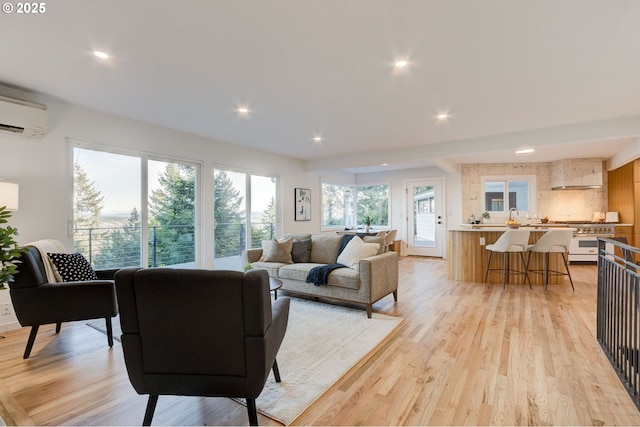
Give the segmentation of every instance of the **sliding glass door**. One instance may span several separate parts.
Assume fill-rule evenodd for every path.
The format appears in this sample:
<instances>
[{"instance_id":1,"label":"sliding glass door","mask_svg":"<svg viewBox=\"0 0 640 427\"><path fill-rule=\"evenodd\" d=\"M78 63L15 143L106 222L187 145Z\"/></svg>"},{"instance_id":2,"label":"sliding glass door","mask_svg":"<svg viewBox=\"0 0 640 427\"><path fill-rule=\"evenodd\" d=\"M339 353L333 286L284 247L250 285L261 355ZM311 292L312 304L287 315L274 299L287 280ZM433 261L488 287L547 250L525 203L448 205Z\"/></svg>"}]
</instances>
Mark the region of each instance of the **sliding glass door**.
<instances>
[{"instance_id":1,"label":"sliding glass door","mask_svg":"<svg viewBox=\"0 0 640 427\"><path fill-rule=\"evenodd\" d=\"M214 269L221 269L242 270L241 255L244 249L261 246L261 242L276 236L277 223L276 178L223 169L215 169L214 174Z\"/></svg>"},{"instance_id":2,"label":"sliding glass door","mask_svg":"<svg viewBox=\"0 0 640 427\"><path fill-rule=\"evenodd\" d=\"M161 266L194 268L196 260L196 217L198 165L167 160L151 159L145 155L108 152L73 142L73 162L74 166L73 189L74 204L72 230L75 250L83 254L96 269L129 267L133 266L152 267Z\"/></svg>"}]
</instances>

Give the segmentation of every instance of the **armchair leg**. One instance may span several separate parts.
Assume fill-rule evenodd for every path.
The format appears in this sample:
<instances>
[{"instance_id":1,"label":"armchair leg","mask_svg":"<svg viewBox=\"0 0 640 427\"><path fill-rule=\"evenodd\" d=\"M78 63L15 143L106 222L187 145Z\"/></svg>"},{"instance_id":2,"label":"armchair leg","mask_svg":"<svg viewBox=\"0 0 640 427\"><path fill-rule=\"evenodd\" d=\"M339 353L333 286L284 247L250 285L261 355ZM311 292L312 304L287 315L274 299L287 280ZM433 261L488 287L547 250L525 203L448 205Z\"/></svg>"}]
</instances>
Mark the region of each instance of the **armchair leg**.
<instances>
[{"instance_id":1,"label":"armchair leg","mask_svg":"<svg viewBox=\"0 0 640 427\"><path fill-rule=\"evenodd\" d=\"M150 395L148 401L145 413L143 422L143 426L150 426L154 413L158 399L158 395Z\"/></svg>"},{"instance_id":2,"label":"armchair leg","mask_svg":"<svg viewBox=\"0 0 640 427\"><path fill-rule=\"evenodd\" d=\"M108 340L108 344L111 348L113 345L113 339L112 322L110 317L107 317L106 319L105 317L107 336Z\"/></svg>"},{"instance_id":3,"label":"armchair leg","mask_svg":"<svg viewBox=\"0 0 640 427\"><path fill-rule=\"evenodd\" d=\"M60 332L61 328L61 322L57 322L56 324L56 328L55 330L56 334Z\"/></svg>"},{"instance_id":4,"label":"armchair leg","mask_svg":"<svg viewBox=\"0 0 640 427\"><path fill-rule=\"evenodd\" d=\"M39 327L39 325L33 325L31 330L25 350L23 357L24 359L28 358L30 354L37 334Z\"/></svg>"},{"instance_id":5,"label":"armchair leg","mask_svg":"<svg viewBox=\"0 0 640 427\"><path fill-rule=\"evenodd\" d=\"M250 426L258 426L257 414L256 405L255 399L246 398L247 408Z\"/></svg>"},{"instance_id":6,"label":"armchair leg","mask_svg":"<svg viewBox=\"0 0 640 427\"><path fill-rule=\"evenodd\" d=\"M277 360L274 360L273 367L272 367L276 383L277 382L281 382L281 379L278 366L277 364Z\"/></svg>"}]
</instances>

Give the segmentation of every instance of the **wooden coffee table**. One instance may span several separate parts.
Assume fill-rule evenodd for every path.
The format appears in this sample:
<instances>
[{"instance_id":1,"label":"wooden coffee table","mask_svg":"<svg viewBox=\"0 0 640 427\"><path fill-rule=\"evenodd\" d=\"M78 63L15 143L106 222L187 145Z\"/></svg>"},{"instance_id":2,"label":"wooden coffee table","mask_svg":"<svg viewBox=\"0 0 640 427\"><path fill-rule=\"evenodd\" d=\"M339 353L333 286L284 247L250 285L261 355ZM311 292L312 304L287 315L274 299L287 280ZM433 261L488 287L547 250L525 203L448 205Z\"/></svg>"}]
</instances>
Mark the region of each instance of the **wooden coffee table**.
<instances>
[{"instance_id":1,"label":"wooden coffee table","mask_svg":"<svg viewBox=\"0 0 640 427\"><path fill-rule=\"evenodd\" d=\"M270 287L270 291L274 291L274 300L277 300L277 290L281 288L283 284L281 280L279 279L270 277L269 279Z\"/></svg>"}]
</instances>

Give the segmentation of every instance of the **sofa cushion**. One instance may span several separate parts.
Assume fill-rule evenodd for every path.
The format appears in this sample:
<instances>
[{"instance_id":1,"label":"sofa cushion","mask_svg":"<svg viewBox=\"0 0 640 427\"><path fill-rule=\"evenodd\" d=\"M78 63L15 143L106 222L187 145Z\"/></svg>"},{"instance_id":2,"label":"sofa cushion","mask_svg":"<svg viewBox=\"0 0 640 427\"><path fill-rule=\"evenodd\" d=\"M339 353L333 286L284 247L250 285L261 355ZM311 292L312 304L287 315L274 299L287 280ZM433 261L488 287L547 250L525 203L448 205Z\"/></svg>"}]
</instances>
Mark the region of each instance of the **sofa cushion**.
<instances>
[{"instance_id":1,"label":"sofa cushion","mask_svg":"<svg viewBox=\"0 0 640 427\"><path fill-rule=\"evenodd\" d=\"M293 242L292 238L287 239L283 242L279 242L276 238L273 238L270 243L269 247L265 255L264 262L292 263L293 263L292 256L291 257Z\"/></svg>"},{"instance_id":2,"label":"sofa cushion","mask_svg":"<svg viewBox=\"0 0 640 427\"><path fill-rule=\"evenodd\" d=\"M359 237L355 235L349 242L344 249L339 255L337 259L337 263L342 264L352 269L359 270L359 262L363 259L377 254L379 249L379 243L366 243Z\"/></svg>"},{"instance_id":3,"label":"sofa cushion","mask_svg":"<svg viewBox=\"0 0 640 427\"><path fill-rule=\"evenodd\" d=\"M335 234L330 235L328 234L324 234L320 235L312 235L312 244L310 261L311 263L326 264L335 264L337 259L342 236Z\"/></svg>"},{"instance_id":4,"label":"sofa cushion","mask_svg":"<svg viewBox=\"0 0 640 427\"><path fill-rule=\"evenodd\" d=\"M311 251L312 243L311 239L298 241L294 240L291 255L293 263L306 263L310 262Z\"/></svg>"},{"instance_id":5,"label":"sofa cushion","mask_svg":"<svg viewBox=\"0 0 640 427\"><path fill-rule=\"evenodd\" d=\"M338 268L330 273L326 287L327 286L333 286L358 290L361 284L359 271L347 268ZM299 263L297 264L293 264L283 265L279 270L279 278L305 282L309 273L312 268L324 265L325 264L311 263ZM310 293L313 293L314 284L308 283Z\"/></svg>"},{"instance_id":6,"label":"sofa cushion","mask_svg":"<svg viewBox=\"0 0 640 427\"><path fill-rule=\"evenodd\" d=\"M253 269L265 269L270 277L279 278L279 271L281 267L289 265L295 265L291 264L271 262L258 261L251 264Z\"/></svg>"}]
</instances>

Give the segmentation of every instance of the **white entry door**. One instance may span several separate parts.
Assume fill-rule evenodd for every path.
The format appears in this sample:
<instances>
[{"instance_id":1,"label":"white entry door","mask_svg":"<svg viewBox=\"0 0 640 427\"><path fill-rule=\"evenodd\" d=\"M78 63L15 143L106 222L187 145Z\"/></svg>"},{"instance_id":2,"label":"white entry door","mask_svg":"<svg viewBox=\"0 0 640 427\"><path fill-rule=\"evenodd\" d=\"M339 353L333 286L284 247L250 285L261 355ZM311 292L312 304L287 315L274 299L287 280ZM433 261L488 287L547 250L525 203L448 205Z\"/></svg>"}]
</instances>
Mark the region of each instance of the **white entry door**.
<instances>
[{"instance_id":1,"label":"white entry door","mask_svg":"<svg viewBox=\"0 0 640 427\"><path fill-rule=\"evenodd\" d=\"M444 178L434 178L429 180L407 181L406 186L407 213L406 217L407 221L407 240L406 255L417 255L439 257L443 257L443 243L445 226L445 210L443 188Z\"/></svg>"}]
</instances>

